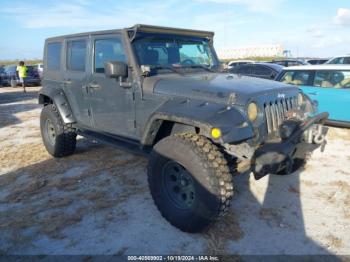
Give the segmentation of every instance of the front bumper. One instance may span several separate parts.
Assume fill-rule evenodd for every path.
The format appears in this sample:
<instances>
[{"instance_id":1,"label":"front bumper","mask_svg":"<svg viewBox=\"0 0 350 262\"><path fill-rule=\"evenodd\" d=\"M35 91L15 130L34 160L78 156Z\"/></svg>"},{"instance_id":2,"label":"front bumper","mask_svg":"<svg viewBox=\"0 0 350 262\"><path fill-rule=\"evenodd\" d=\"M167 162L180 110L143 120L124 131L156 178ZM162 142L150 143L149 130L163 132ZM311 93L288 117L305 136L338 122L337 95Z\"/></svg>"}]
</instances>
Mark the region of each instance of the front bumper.
<instances>
[{"instance_id":1,"label":"front bumper","mask_svg":"<svg viewBox=\"0 0 350 262\"><path fill-rule=\"evenodd\" d=\"M303 159L311 152L320 146L324 147L326 142L325 137L328 129L322 125L328 117L329 113L322 113L312 117L301 123L297 127L289 137L284 140L277 142L267 142L255 151L252 161L252 170L256 179L259 179L268 174L287 174L292 173L295 161Z\"/></svg>"}]
</instances>

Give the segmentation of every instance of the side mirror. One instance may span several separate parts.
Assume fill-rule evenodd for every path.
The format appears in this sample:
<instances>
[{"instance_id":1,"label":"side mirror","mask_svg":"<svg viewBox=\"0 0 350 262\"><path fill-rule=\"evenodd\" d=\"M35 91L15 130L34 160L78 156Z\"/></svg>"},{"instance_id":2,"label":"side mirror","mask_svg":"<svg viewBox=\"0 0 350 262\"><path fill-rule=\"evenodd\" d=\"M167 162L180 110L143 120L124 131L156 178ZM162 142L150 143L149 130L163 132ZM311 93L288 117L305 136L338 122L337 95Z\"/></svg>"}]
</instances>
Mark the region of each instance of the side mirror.
<instances>
[{"instance_id":1,"label":"side mirror","mask_svg":"<svg viewBox=\"0 0 350 262\"><path fill-rule=\"evenodd\" d=\"M106 62L104 68L105 66L105 75L110 78L126 78L128 75L128 67L126 63L119 61L108 61L110 62Z\"/></svg>"}]
</instances>

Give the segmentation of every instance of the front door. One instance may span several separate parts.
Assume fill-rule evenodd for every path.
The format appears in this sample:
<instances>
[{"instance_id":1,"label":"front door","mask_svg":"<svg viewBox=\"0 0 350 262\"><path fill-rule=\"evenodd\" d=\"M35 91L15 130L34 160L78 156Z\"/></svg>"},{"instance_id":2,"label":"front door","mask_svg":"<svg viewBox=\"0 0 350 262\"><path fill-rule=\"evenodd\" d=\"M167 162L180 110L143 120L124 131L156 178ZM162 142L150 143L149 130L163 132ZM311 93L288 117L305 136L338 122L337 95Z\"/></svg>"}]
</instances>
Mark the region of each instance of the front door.
<instances>
[{"instance_id":1,"label":"front door","mask_svg":"<svg viewBox=\"0 0 350 262\"><path fill-rule=\"evenodd\" d=\"M350 103L350 71L331 71L323 70L315 73L315 76L313 86L303 86L302 90L313 99L318 101L319 107L318 105L319 112L329 112L330 116L329 117L330 120L339 121L343 121L350 122L350 111L348 110Z\"/></svg>"},{"instance_id":2,"label":"front door","mask_svg":"<svg viewBox=\"0 0 350 262\"><path fill-rule=\"evenodd\" d=\"M102 35L91 37L92 62L91 73L86 84L90 99L91 111L95 129L112 134L123 136L129 138L136 138L135 117L134 111L133 88L125 88L120 86L118 79L110 78L106 77L104 73L104 63L110 61L122 61L128 63L121 35L116 34L114 35Z\"/></svg>"}]
</instances>

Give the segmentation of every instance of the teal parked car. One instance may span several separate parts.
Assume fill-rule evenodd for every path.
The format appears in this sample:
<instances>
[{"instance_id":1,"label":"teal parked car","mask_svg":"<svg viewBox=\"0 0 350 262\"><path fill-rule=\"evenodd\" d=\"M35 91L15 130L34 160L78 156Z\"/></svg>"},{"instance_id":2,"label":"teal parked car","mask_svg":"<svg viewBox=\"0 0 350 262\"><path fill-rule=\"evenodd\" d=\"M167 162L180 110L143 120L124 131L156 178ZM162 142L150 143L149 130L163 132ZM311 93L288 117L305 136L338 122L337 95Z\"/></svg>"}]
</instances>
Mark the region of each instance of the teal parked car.
<instances>
[{"instance_id":1,"label":"teal parked car","mask_svg":"<svg viewBox=\"0 0 350 262\"><path fill-rule=\"evenodd\" d=\"M320 112L329 112L330 116L327 122L328 124L337 126L350 127L350 65L337 65L325 64L323 65L315 65L299 66L284 68L282 72L276 77L276 80L282 82L299 86L311 99L319 101L318 102Z\"/></svg>"}]
</instances>

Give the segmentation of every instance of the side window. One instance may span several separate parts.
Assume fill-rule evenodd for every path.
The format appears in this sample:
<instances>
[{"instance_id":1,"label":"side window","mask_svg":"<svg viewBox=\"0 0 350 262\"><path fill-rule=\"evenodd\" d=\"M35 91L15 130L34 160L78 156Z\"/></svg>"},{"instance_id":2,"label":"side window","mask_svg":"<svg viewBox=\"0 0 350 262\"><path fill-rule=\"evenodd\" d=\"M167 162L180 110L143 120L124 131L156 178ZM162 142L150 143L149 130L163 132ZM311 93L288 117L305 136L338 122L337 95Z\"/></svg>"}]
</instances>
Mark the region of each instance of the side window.
<instances>
[{"instance_id":1,"label":"side window","mask_svg":"<svg viewBox=\"0 0 350 262\"><path fill-rule=\"evenodd\" d=\"M54 43L48 43L47 46L47 55L46 59L47 69L50 70L56 71L60 70L61 60L61 54L62 44L58 42Z\"/></svg>"},{"instance_id":2,"label":"side window","mask_svg":"<svg viewBox=\"0 0 350 262\"><path fill-rule=\"evenodd\" d=\"M288 84L299 85L308 85L309 79L311 75L312 72L310 71L302 71L296 70L298 71L286 71L284 75L282 77L280 81Z\"/></svg>"},{"instance_id":3,"label":"side window","mask_svg":"<svg viewBox=\"0 0 350 262\"><path fill-rule=\"evenodd\" d=\"M338 61L337 59L336 64L344 64L344 57L340 57L342 58L338 58Z\"/></svg>"},{"instance_id":4,"label":"side window","mask_svg":"<svg viewBox=\"0 0 350 262\"><path fill-rule=\"evenodd\" d=\"M74 40L72 41L68 41L67 44L67 69L69 70L76 71L80 71L84 72L85 71L86 57L86 40Z\"/></svg>"},{"instance_id":5,"label":"side window","mask_svg":"<svg viewBox=\"0 0 350 262\"><path fill-rule=\"evenodd\" d=\"M292 84L293 73L295 72L290 71L286 71L283 75L281 79L279 80L282 82L288 84Z\"/></svg>"},{"instance_id":6,"label":"side window","mask_svg":"<svg viewBox=\"0 0 350 262\"><path fill-rule=\"evenodd\" d=\"M344 60L343 62L344 58L342 57L337 57L339 58L335 58L330 61L330 64L343 64Z\"/></svg>"},{"instance_id":7,"label":"side window","mask_svg":"<svg viewBox=\"0 0 350 262\"><path fill-rule=\"evenodd\" d=\"M336 88L350 88L350 71L317 71L315 75L314 86L329 88L331 87Z\"/></svg>"},{"instance_id":8,"label":"side window","mask_svg":"<svg viewBox=\"0 0 350 262\"><path fill-rule=\"evenodd\" d=\"M124 48L122 44L121 39L117 38L109 38L107 39L101 39L95 40L94 64L94 72L99 73L104 73L104 66L105 62L112 61L119 61L126 62L126 58Z\"/></svg>"},{"instance_id":9,"label":"side window","mask_svg":"<svg viewBox=\"0 0 350 262\"><path fill-rule=\"evenodd\" d=\"M244 66L240 67L237 71L237 73L245 75L250 75L252 70L251 71L251 67L249 66Z\"/></svg>"},{"instance_id":10,"label":"side window","mask_svg":"<svg viewBox=\"0 0 350 262\"><path fill-rule=\"evenodd\" d=\"M271 76L272 74L272 70L270 70L270 69L263 66L259 66L257 64L254 68L254 74L260 76Z\"/></svg>"}]
</instances>

